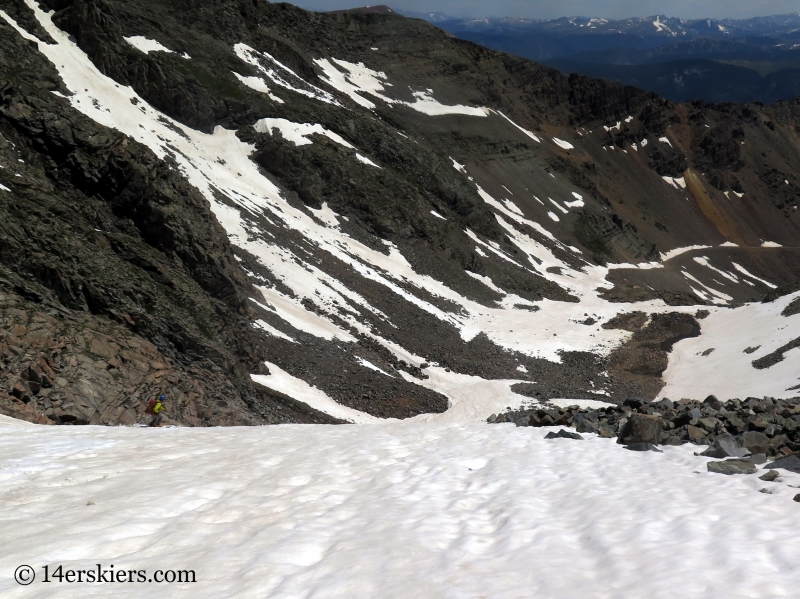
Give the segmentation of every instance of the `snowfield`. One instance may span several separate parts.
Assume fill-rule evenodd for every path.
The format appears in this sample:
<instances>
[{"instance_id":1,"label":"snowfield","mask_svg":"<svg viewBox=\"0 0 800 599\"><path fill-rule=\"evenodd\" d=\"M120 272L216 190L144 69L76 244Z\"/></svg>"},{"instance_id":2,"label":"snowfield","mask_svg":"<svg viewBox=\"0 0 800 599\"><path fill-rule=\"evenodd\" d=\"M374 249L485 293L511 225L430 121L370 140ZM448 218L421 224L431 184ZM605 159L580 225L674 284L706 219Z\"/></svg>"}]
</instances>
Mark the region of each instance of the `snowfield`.
<instances>
[{"instance_id":1,"label":"snowfield","mask_svg":"<svg viewBox=\"0 0 800 599\"><path fill-rule=\"evenodd\" d=\"M752 362L769 355L800 337L800 314L789 317L780 316L783 311L800 293L795 293L780 298L774 302L749 304L736 309L714 309L707 319L700 320L702 336L679 341L674 347L668 367L662 376L666 384L659 396L677 399L684 397L704 397L713 394L723 397L763 396L765 388L776 390L775 396L792 397L797 395L800 382L800 349L790 349L784 353L784 359L771 367L759 370L753 367Z\"/></svg>"},{"instance_id":2,"label":"snowfield","mask_svg":"<svg viewBox=\"0 0 800 599\"><path fill-rule=\"evenodd\" d=\"M727 476L706 473L706 459L692 456L693 446L666 447L663 454L629 452L609 440L587 435L586 441L544 440L547 429L516 428L512 425L397 423L341 427L296 425L223 429L150 429L34 426L5 419L0 423L1 518L4 542L0 555L0 594L6 598L101 597L374 598L574 598L617 597L626 599L796 597L800 579L799 506L786 482L764 483L754 476ZM10 575L21 563L33 566L41 580L43 564L71 569L92 568L97 563L121 569L192 569L198 578L195 584L34 584L20 588Z\"/></svg>"}]
</instances>

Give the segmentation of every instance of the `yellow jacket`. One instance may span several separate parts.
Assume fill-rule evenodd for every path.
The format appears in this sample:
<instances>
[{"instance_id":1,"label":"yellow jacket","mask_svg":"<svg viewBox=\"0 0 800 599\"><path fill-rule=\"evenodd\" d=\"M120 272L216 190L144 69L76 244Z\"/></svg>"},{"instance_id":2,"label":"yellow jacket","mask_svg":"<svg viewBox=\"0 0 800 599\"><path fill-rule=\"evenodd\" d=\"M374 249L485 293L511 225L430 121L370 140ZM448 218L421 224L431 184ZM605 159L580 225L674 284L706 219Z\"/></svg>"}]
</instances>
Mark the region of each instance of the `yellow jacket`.
<instances>
[{"instance_id":1,"label":"yellow jacket","mask_svg":"<svg viewBox=\"0 0 800 599\"><path fill-rule=\"evenodd\" d=\"M154 414L158 414L163 411L165 410L164 406L161 400L157 400L157 401L153 408L153 412Z\"/></svg>"}]
</instances>

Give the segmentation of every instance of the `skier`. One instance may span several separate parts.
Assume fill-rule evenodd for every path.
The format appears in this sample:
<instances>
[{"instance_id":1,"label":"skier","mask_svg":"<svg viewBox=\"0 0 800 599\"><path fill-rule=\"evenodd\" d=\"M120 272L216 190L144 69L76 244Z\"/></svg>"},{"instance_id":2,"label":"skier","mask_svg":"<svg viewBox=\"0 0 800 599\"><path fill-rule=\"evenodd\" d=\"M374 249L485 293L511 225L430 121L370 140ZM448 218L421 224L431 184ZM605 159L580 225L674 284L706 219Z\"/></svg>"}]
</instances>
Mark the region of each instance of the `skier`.
<instances>
[{"instance_id":1,"label":"skier","mask_svg":"<svg viewBox=\"0 0 800 599\"><path fill-rule=\"evenodd\" d=\"M160 427L162 423L165 409L163 403L166 399L165 395L161 394L157 399L151 399L145 411L145 413L154 415L149 425L151 427Z\"/></svg>"}]
</instances>

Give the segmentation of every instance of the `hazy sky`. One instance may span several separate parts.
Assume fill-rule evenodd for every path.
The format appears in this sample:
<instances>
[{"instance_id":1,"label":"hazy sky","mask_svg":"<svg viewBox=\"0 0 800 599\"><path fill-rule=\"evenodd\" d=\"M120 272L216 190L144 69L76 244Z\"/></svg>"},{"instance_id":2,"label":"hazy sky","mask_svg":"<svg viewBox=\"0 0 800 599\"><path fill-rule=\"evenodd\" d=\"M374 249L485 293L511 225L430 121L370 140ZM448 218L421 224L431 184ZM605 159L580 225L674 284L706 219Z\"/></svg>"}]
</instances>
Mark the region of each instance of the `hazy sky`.
<instances>
[{"instance_id":1,"label":"hazy sky","mask_svg":"<svg viewBox=\"0 0 800 599\"><path fill-rule=\"evenodd\" d=\"M552 0L358 0L294 0L292 3L307 9L324 11L384 3L397 10L420 12L438 11L453 16L521 16L539 19L555 18L563 16L581 16L615 18L661 14L686 18L743 18L800 12L800 0L560 0L556 3Z\"/></svg>"}]
</instances>

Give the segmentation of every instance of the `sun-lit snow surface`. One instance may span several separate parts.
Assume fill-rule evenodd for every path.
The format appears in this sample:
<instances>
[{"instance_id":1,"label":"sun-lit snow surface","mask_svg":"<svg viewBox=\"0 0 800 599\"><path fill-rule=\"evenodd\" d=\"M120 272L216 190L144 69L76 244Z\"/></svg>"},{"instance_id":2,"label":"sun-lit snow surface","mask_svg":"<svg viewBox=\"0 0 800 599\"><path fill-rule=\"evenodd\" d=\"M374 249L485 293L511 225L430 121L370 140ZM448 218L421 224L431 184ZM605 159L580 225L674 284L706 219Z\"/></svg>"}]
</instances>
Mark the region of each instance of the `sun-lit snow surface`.
<instances>
[{"instance_id":1,"label":"sun-lit snow surface","mask_svg":"<svg viewBox=\"0 0 800 599\"><path fill-rule=\"evenodd\" d=\"M800 578L800 523L793 497L800 477L787 472L785 480L766 484L753 475L727 477L706 472L706 459L693 456L694 446L666 447L663 454L627 452L611 440L589 436L583 441L542 439L548 429L516 428L511 425L428 425L396 423L362 427L288 426L221 429L146 429L17 425L4 418L0 423L1 518L4 542L0 557L0 595L7 598L118 597L393 599L424 598L518 598L734 599L796 596ZM93 568L98 562L119 569L193 569L196 584L34 584L20 588L10 574L21 564L31 564L41 580L41 565L64 565L64 570Z\"/></svg>"},{"instance_id":2,"label":"sun-lit snow surface","mask_svg":"<svg viewBox=\"0 0 800 599\"><path fill-rule=\"evenodd\" d=\"M270 88L262 78L253 76L247 77L243 76L235 72L233 74L244 84L254 90L266 94L274 101L282 104L285 102L281 98L272 94Z\"/></svg>"},{"instance_id":3,"label":"sun-lit snow surface","mask_svg":"<svg viewBox=\"0 0 800 599\"><path fill-rule=\"evenodd\" d=\"M286 66L267 53L259 52L248 46L240 43L234 46L235 53L241 60L255 67L275 84L293 92L331 104L340 105L331 94L307 82Z\"/></svg>"},{"instance_id":4,"label":"sun-lit snow surface","mask_svg":"<svg viewBox=\"0 0 800 599\"><path fill-rule=\"evenodd\" d=\"M357 424L362 424L378 422L382 420L359 411L347 407L337 403L328 397L325 393L301 380L288 374L275 364L266 362L270 372L270 376L252 375L253 381L274 390L285 394L314 408L337 418Z\"/></svg>"},{"instance_id":5,"label":"sun-lit snow surface","mask_svg":"<svg viewBox=\"0 0 800 599\"><path fill-rule=\"evenodd\" d=\"M566 150L569 150L574 148L574 146L570 143L566 141L562 140L558 138L553 138L553 142L560 147Z\"/></svg>"},{"instance_id":6,"label":"sun-lit snow surface","mask_svg":"<svg viewBox=\"0 0 800 599\"><path fill-rule=\"evenodd\" d=\"M660 395L674 399L685 397L698 398L712 393L725 398L755 396L795 397L799 391L789 389L800 384L800 349L794 349L784 353L784 360L768 368L759 370L752 366L752 362L773 352L800 337L800 315L785 317L780 314L800 293L795 293L768 304L756 303L733 309L714 309L707 318L700 321L702 332L700 337L682 340L674 346L664 378L667 384ZM715 350L708 355L701 355L709 349ZM749 354L743 350L759 348Z\"/></svg>"},{"instance_id":7,"label":"sun-lit snow surface","mask_svg":"<svg viewBox=\"0 0 800 599\"><path fill-rule=\"evenodd\" d=\"M310 145L314 142L308 137L313 134L323 135L333 141L350 149L356 149L352 145L339 135L325 128L318 124L299 124L280 118L265 118L257 121L254 125L254 128L257 132L273 134L273 129L279 129L283 138L297 146Z\"/></svg>"},{"instance_id":8,"label":"sun-lit snow surface","mask_svg":"<svg viewBox=\"0 0 800 599\"><path fill-rule=\"evenodd\" d=\"M685 189L686 187L685 178L681 177L679 178L675 178L667 176L662 177L663 180L677 189Z\"/></svg>"},{"instance_id":9,"label":"sun-lit snow surface","mask_svg":"<svg viewBox=\"0 0 800 599\"><path fill-rule=\"evenodd\" d=\"M612 285L605 280L609 269L632 265L593 266L587 263L578 271L558 256L565 252L580 255L579 250L563 245L543 225L528 217L509 199L498 200L479 187L475 187L485 202L495 210L497 221L520 252L513 255L467 230L478 251L509 262L556 283L580 299L579 303L540 301L537 313L517 308L535 304L509 293L491 308L471 301L431 277L416 273L395 246L387 242L387 253L379 252L356 241L339 229L340 217L326 206L319 210L293 208L249 158L254 146L240 142L234 132L219 127L210 135L187 128L152 108L130 88L122 86L101 74L72 40L31 0L25 0L57 44L38 43L39 49L53 62L73 95L64 101L103 125L119 130L150 147L159 157L172 156L186 178L204 194L232 242L257 258L295 294L287 296L265 282L260 288L263 298L253 298L290 325L312 335L348 343L356 341L352 334L325 316L334 313L361 334L371 337L399 358L417 366L426 360L375 334L370 323L361 318L362 311L391 324L388 317L373 306L366 299L289 247L274 243L253 224L258 217L299 232L307 240L365 277L459 330L465 342L484 332L496 344L528 355L559 362L563 351L590 351L604 355L629 336L628 332L603 329L601 325L621 311L640 310L647 312L673 310L659 301L622 305L601 300L598 292ZM525 399L509 391L510 381L489 381L447 372L432 364L430 379L415 382L446 394L452 405L450 418L482 419L498 409L494 403L517 408ZM319 60L334 88L355 98L366 94L385 100L386 76L359 64ZM272 57L238 43L235 52L275 84L332 104L339 104L331 94L309 84ZM264 119L255 124L258 131L271 132L276 126L287 140L300 145L311 142L310 134L321 134L351 149L345 138L318 125L293 123L284 119ZM417 288L460 305L459 312L446 312L408 290ZM430 90L419 93L411 108L431 102ZM576 325L588 313L598 321L594 326ZM38 40L17 26L4 12L0 14L29 40ZM530 227L539 237L533 239L512 224ZM725 302L721 293L702 290L697 292ZM571 208L584 200L575 192L576 201L562 201ZM453 166L468 177L466 167L453 160ZM305 309L303 300L313 302L316 312ZM261 327L266 333L275 336L278 329ZM497 289L491 281L478 278L489 287ZM367 158L357 153L355 158L366 164ZM493 396L487 400L484 396L489 387ZM562 213L568 210L552 199ZM482 108L475 116L488 116ZM221 193L228 201L218 201Z\"/></svg>"},{"instance_id":10,"label":"sun-lit snow surface","mask_svg":"<svg viewBox=\"0 0 800 599\"><path fill-rule=\"evenodd\" d=\"M125 41L133 47L146 54L158 51L169 53L175 53L175 52L167 48L156 40L148 39L142 36L132 36L130 37L124 37ZM190 58L186 53L181 56L186 59Z\"/></svg>"},{"instance_id":11,"label":"sun-lit snow surface","mask_svg":"<svg viewBox=\"0 0 800 599\"><path fill-rule=\"evenodd\" d=\"M541 139L529 130L525 129L517 124L504 114L499 111L492 111L501 116L505 119L515 127L521 131L529 137L538 143L541 143Z\"/></svg>"},{"instance_id":12,"label":"sun-lit snow surface","mask_svg":"<svg viewBox=\"0 0 800 599\"><path fill-rule=\"evenodd\" d=\"M695 245L686 247L676 248L665 253L661 253L660 257L663 263L682 254L691 251L701 249L706 249L712 247L705 245Z\"/></svg>"},{"instance_id":13,"label":"sun-lit snow surface","mask_svg":"<svg viewBox=\"0 0 800 599\"><path fill-rule=\"evenodd\" d=\"M434 99L432 90L413 91L414 102L408 102L397 100L386 95L386 87L391 85L388 81L385 73L371 70L362 63L352 63L337 59L318 59L314 61L323 72L326 82L334 88L350 97L355 103L372 110L376 105L363 95L368 94L390 104L407 106L429 116L454 115L464 115L482 117L488 116L490 112L487 108L458 105L444 105Z\"/></svg>"}]
</instances>

